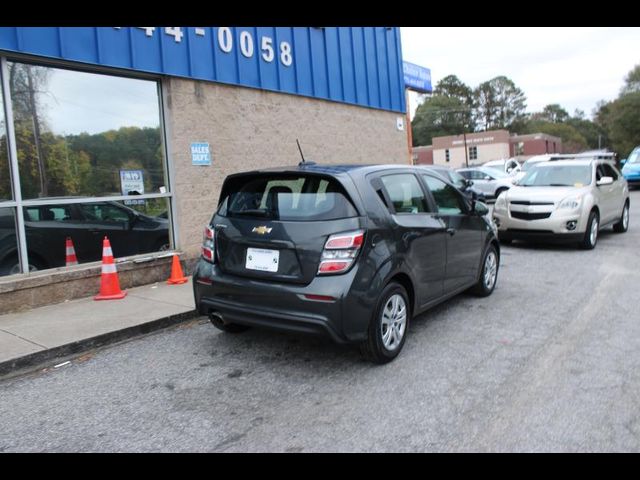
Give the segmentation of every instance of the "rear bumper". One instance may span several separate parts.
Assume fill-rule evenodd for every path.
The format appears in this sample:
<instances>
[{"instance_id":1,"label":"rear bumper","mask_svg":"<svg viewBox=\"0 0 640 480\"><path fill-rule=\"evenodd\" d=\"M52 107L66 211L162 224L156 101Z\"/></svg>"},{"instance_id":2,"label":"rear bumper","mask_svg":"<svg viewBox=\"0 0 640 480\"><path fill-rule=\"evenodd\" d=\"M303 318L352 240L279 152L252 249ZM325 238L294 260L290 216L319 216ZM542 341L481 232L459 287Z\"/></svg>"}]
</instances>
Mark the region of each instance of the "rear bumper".
<instances>
[{"instance_id":1,"label":"rear bumper","mask_svg":"<svg viewBox=\"0 0 640 480\"><path fill-rule=\"evenodd\" d=\"M346 343L359 340L361 335L345 335L344 312L348 302L357 301L355 296L349 294L357 266L344 275L317 277L308 285L291 284L258 280L226 274L216 266L200 260L195 270L193 280L196 307L201 314L206 315L214 311L220 313L224 319L237 324L270 328L287 331L328 336L337 343ZM333 298L333 300L318 300L305 298L305 294L320 295Z\"/></svg>"},{"instance_id":2,"label":"rear bumper","mask_svg":"<svg viewBox=\"0 0 640 480\"><path fill-rule=\"evenodd\" d=\"M334 328L331 319L326 316L299 312L293 312L253 306L249 308L245 303L222 300L215 297L205 297L200 300L199 309L201 313L218 312L226 321L243 325L271 328L284 331L328 336L338 343L345 343L346 339L339 334Z\"/></svg>"}]
</instances>

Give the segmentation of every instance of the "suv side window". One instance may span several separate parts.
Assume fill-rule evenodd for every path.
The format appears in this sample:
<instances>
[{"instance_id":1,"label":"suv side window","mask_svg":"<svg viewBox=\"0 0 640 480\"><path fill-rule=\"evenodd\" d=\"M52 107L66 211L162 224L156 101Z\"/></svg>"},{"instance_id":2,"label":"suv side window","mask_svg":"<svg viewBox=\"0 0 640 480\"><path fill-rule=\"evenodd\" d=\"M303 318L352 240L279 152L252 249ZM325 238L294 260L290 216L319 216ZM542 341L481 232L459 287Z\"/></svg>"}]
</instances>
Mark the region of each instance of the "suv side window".
<instances>
[{"instance_id":1,"label":"suv side window","mask_svg":"<svg viewBox=\"0 0 640 480\"><path fill-rule=\"evenodd\" d=\"M416 177L412 174L391 174L380 177L394 208L395 212L400 214L405 213L412 214L423 213L428 210L424 193Z\"/></svg>"},{"instance_id":2,"label":"suv side window","mask_svg":"<svg viewBox=\"0 0 640 480\"><path fill-rule=\"evenodd\" d=\"M446 215L459 215L465 213L465 208L463 200L455 188L438 179L435 178L428 175L422 175L423 178L433 196L438 209L438 213Z\"/></svg>"}]
</instances>

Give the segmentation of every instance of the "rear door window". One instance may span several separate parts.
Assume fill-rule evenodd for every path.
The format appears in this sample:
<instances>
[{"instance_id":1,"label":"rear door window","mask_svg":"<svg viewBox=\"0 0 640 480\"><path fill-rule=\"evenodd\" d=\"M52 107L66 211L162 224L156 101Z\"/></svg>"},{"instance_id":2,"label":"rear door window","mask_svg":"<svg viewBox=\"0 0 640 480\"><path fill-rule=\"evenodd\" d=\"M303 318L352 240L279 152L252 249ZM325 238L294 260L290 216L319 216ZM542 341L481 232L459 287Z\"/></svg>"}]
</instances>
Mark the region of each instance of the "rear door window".
<instances>
[{"instance_id":1,"label":"rear door window","mask_svg":"<svg viewBox=\"0 0 640 480\"><path fill-rule=\"evenodd\" d=\"M288 176L271 175L265 176L250 177L243 181L237 178L224 188L228 194L220 208L218 213L223 216L234 217L249 217L288 221L315 221L354 217L358 216L357 211L339 183L332 179L316 176Z\"/></svg>"},{"instance_id":2,"label":"rear door window","mask_svg":"<svg viewBox=\"0 0 640 480\"><path fill-rule=\"evenodd\" d=\"M382 181L396 213L404 213L413 214L428 212L424 193L416 177L412 174L393 174L380 177Z\"/></svg>"}]
</instances>

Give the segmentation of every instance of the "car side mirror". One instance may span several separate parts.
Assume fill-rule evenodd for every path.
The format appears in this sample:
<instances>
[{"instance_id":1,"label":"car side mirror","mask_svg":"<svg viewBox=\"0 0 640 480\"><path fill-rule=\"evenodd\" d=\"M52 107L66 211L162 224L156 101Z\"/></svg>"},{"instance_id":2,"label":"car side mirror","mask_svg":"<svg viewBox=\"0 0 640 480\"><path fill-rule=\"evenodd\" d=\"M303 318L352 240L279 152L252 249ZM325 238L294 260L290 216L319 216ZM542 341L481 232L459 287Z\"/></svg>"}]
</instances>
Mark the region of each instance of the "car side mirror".
<instances>
[{"instance_id":1,"label":"car side mirror","mask_svg":"<svg viewBox=\"0 0 640 480\"><path fill-rule=\"evenodd\" d=\"M474 182L473 181L469 179L465 179L465 183L467 187L471 187L472 186Z\"/></svg>"},{"instance_id":2,"label":"car side mirror","mask_svg":"<svg viewBox=\"0 0 640 480\"><path fill-rule=\"evenodd\" d=\"M596 182L597 186L604 186L613 184L613 178L609 176L604 176L598 181Z\"/></svg>"},{"instance_id":3,"label":"car side mirror","mask_svg":"<svg viewBox=\"0 0 640 480\"><path fill-rule=\"evenodd\" d=\"M489 181L493 180L491 179L493 178L489 176L485 176L484 179L484 180Z\"/></svg>"},{"instance_id":4,"label":"car side mirror","mask_svg":"<svg viewBox=\"0 0 640 480\"><path fill-rule=\"evenodd\" d=\"M475 201L473 205L475 213L480 216L484 216L489 213L489 209L485 203L479 201Z\"/></svg>"},{"instance_id":5,"label":"car side mirror","mask_svg":"<svg viewBox=\"0 0 640 480\"><path fill-rule=\"evenodd\" d=\"M627 159L624 159L620 160L620 165L623 166L627 163Z\"/></svg>"}]
</instances>

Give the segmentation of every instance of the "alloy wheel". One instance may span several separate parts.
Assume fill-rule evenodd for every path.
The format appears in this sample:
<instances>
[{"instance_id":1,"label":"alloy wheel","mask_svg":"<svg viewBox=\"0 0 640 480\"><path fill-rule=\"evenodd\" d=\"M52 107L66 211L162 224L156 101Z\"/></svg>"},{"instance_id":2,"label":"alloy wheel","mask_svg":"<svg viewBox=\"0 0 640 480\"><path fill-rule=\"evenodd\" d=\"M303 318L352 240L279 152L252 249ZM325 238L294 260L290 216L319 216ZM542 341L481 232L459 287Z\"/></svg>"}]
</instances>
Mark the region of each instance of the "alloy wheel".
<instances>
[{"instance_id":1,"label":"alloy wheel","mask_svg":"<svg viewBox=\"0 0 640 480\"><path fill-rule=\"evenodd\" d=\"M402 342L405 333L407 322L407 307L404 298L399 294L393 294L387 301L382 311L381 326L382 340L385 348L390 351L396 350Z\"/></svg>"},{"instance_id":2,"label":"alloy wheel","mask_svg":"<svg viewBox=\"0 0 640 480\"><path fill-rule=\"evenodd\" d=\"M497 259L496 254L492 251L490 251L487 256L485 261L484 270L484 282L485 286L489 291L494 285L496 280L497 274Z\"/></svg>"},{"instance_id":3,"label":"alloy wheel","mask_svg":"<svg viewBox=\"0 0 640 480\"><path fill-rule=\"evenodd\" d=\"M594 217L594 218L591 224L590 235L589 239L592 246L596 244L598 234L598 230L599 224L597 218Z\"/></svg>"}]
</instances>

